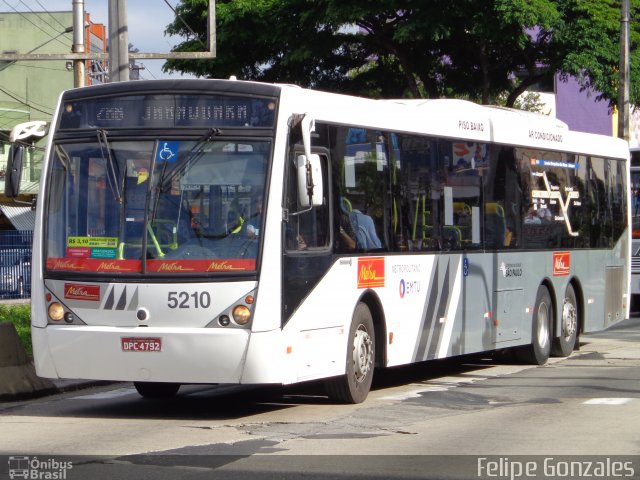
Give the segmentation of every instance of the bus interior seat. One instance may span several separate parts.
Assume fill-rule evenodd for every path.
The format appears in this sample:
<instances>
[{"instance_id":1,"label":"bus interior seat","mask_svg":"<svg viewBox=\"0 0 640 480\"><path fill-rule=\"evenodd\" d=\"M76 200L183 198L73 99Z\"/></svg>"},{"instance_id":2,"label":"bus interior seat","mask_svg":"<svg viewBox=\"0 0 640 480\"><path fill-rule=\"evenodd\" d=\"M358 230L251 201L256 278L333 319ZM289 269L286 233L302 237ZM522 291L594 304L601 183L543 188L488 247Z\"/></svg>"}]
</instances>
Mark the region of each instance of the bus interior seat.
<instances>
[{"instance_id":1,"label":"bus interior seat","mask_svg":"<svg viewBox=\"0 0 640 480\"><path fill-rule=\"evenodd\" d=\"M448 225L443 226L442 237L443 250L455 250L460 249L462 242L462 233L459 227Z\"/></svg>"},{"instance_id":2,"label":"bus interior seat","mask_svg":"<svg viewBox=\"0 0 640 480\"><path fill-rule=\"evenodd\" d=\"M506 237L506 224L503 207L499 204L494 202L485 203L485 242L486 248L500 248L504 246Z\"/></svg>"}]
</instances>

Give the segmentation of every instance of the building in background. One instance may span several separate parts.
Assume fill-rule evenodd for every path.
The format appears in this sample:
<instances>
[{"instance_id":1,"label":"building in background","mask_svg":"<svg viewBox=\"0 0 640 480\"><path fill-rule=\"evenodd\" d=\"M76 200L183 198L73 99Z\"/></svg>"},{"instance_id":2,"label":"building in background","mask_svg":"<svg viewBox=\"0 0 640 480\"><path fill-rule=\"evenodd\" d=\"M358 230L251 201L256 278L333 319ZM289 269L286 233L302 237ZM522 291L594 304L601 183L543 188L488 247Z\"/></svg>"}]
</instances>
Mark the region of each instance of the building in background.
<instances>
[{"instance_id":1,"label":"building in background","mask_svg":"<svg viewBox=\"0 0 640 480\"><path fill-rule=\"evenodd\" d=\"M20 60L16 61L0 61L0 231L33 229L34 217L28 204L37 193L38 189L44 141L28 152L23 175L23 194L19 200L27 204L13 202L4 196L4 180L8 151L8 135L13 126L23 122L37 120L51 121L60 92L74 87L73 62L64 60ZM66 54L71 52L73 41L73 11L41 12L14 12L0 12L0 53L11 53ZM91 22L90 15L86 14L85 28L86 52L97 53L106 51L106 29L104 25ZM85 70L87 74L85 81L87 85L105 82L106 61L88 61Z\"/></svg>"},{"instance_id":2,"label":"building in background","mask_svg":"<svg viewBox=\"0 0 640 480\"><path fill-rule=\"evenodd\" d=\"M556 73L552 81L544 82L536 86L524 95L531 93L539 95L538 103L542 105L541 112L548 115L554 116L568 125L571 130L617 137L618 121L617 112L611 108L606 100L598 100L599 93L588 89L583 89L574 77L562 78ZM630 119L630 137L629 141L630 147L640 147L640 109L632 108Z\"/></svg>"}]
</instances>

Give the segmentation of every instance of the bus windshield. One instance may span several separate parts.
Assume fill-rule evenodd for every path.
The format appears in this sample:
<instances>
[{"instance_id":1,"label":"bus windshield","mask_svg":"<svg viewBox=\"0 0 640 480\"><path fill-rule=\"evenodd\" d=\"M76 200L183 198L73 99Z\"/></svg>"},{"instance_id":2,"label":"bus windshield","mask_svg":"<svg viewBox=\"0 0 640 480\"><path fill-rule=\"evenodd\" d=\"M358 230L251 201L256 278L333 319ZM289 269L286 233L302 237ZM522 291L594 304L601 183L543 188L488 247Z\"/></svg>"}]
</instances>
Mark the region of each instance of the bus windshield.
<instances>
[{"instance_id":1,"label":"bus windshield","mask_svg":"<svg viewBox=\"0 0 640 480\"><path fill-rule=\"evenodd\" d=\"M105 131L98 130L96 136L88 141L55 144L49 179L48 210L45 214L47 268L49 272L60 271L82 273L158 274L199 275L217 273L248 272L256 270L262 224L262 208L267 167L271 152L271 140L222 139L217 131L199 140L166 137L142 140L111 140Z\"/></svg>"}]
</instances>

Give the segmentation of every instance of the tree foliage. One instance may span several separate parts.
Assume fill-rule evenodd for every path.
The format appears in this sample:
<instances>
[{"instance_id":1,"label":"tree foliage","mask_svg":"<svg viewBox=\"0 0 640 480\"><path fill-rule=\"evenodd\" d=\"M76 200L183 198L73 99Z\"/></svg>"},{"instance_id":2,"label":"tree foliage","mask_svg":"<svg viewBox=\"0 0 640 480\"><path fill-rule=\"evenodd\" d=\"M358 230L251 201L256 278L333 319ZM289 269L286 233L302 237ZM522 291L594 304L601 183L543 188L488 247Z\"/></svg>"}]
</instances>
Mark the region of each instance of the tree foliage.
<instances>
[{"instance_id":1,"label":"tree foliage","mask_svg":"<svg viewBox=\"0 0 640 480\"><path fill-rule=\"evenodd\" d=\"M594 88L613 105L617 99L621 0L392 0L216 0L217 58L209 60L171 60L164 65L165 70L222 78L232 75L245 79L298 84L302 86L378 98L405 97L414 98L463 97L489 104L503 97L507 105L512 106L520 94L540 81L553 78L556 73L575 76L584 88ZM205 39L207 0L180 0L175 21L167 27L166 33L186 38L175 50L186 51L201 50ZM640 102L639 82L632 82L631 103ZM632 47L640 38L640 29L632 22ZM640 10L640 0L632 0L632 19ZM638 52L632 48L632 66L639 64ZM634 66L631 78L638 78L639 71Z\"/></svg>"}]
</instances>

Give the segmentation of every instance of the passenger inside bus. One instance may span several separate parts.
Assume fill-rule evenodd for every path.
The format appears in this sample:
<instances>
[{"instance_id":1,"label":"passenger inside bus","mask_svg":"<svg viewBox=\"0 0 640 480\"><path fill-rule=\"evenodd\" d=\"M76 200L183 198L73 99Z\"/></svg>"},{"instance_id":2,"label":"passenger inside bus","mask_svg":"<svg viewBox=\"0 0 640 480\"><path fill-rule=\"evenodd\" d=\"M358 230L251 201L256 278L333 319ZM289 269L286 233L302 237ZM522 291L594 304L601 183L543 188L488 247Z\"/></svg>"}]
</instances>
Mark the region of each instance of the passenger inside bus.
<instances>
[{"instance_id":1,"label":"passenger inside bus","mask_svg":"<svg viewBox=\"0 0 640 480\"><path fill-rule=\"evenodd\" d=\"M259 235L262 222L262 209L263 205L261 193L254 198L252 211L245 215L245 226L244 231L249 239L257 239Z\"/></svg>"},{"instance_id":2,"label":"passenger inside bus","mask_svg":"<svg viewBox=\"0 0 640 480\"><path fill-rule=\"evenodd\" d=\"M352 208L352 204L346 197L342 196L340 200L341 221L340 226L340 235L348 248L353 245L352 249L356 248L364 250L381 249L381 243L375 229L375 225L373 220L370 216L363 213L357 209Z\"/></svg>"}]
</instances>

